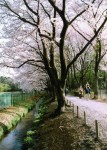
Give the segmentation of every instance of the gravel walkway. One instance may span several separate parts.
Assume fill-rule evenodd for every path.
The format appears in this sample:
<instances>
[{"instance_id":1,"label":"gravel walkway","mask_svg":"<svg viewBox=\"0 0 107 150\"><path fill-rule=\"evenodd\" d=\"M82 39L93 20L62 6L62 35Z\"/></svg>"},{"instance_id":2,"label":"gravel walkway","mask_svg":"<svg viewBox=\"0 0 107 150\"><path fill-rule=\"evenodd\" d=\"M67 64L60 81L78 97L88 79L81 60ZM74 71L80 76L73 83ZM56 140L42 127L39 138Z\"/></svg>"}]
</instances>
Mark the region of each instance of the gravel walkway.
<instances>
[{"instance_id":1,"label":"gravel walkway","mask_svg":"<svg viewBox=\"0 0 107 150\"><path fill-rule=\"evenodd\" d=\"M107 142L107 103L105 102L98 101L86 99L84 98L81 99L77 97L74 97L69 95L67 96L66 97L67 100L72 102L73 105L74 103L74 108L75 114L76 116L77 110L77 105L79 109L78 108L79 112L79 116L83 118L84 120L84 111L86 114L86 121L87 125L91 126L93 131L95 132L96 131L95 128L95 120L99 121L98 122L98 130L99 138L105 142Z\"/></svg>"}]
</instances>

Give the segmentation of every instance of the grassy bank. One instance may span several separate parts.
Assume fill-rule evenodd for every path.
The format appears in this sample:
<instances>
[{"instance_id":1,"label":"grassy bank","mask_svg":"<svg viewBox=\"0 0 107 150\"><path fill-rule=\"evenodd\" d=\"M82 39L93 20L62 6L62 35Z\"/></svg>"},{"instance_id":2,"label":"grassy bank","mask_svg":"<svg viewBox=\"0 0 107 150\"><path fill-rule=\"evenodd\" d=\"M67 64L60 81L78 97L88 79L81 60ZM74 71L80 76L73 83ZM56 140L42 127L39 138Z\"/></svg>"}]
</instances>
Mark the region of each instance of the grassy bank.
<instances>
[{"instance_id":1,"label":"grassy bank","mask_svg":"<svg viewBox=\"0 0 107 150\"><path fill-rule=\"evenodd\" d=\"M27 114L29 110L30 110L34 107L36 102L39 98L39 96L34 96L36 97L31 97L31 98L23 102L22 102L19 104L15 106L13 106L0 110L0 139L2 138L5 133L9 132L11 128L17 124L21 119L21 118Z\"/></svg>"},{"instance_id":2,"label":"grassy bank","mask_svg":"<svg viewBox=\"0 0 107 150\"><path fill-rule=\"evenodd\" d=\"M24 140L24 146L23 144L24 149L28 150L26 149L33 150L38 139L38 130L40 126L45 120L46 115L48 106L49 104L49 97L46 95L42 97L43 101L40 105L39 108L38 113L35 117L35 119L33 123L33 128L30 129L26 134L26 136Z\"/></svg>"}]
</instances>

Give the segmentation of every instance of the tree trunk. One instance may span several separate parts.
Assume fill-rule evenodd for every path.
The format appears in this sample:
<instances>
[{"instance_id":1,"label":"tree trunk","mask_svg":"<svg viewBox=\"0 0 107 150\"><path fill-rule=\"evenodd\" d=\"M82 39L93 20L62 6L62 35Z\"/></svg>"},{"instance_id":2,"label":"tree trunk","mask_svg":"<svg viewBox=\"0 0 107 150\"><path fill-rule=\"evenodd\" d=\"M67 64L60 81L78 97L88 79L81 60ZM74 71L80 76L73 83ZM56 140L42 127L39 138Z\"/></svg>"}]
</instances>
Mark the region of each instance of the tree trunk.
<instances>
[{"instance_id":1,"label":"tree trunk","mask_svg":"<svg viewBox=\"0 0 107 150\"><path fill-rule=\"evenodd\" d=\"M52 84L52 88L51 86L52 89L51 94L51 102L55 101L55 88Z\"/></svg>"},{"instance_id":2,"label":"tree trunk","mask_svg":"<svg viewBox=\"0 0 107 150\"><path fill-rule=\"evenodd\" d=\"M94 87L94 99L98 99L98 63L96 63L95 70L95 75L94 84L95 82Z\"/></svg>"},{"instance_id":3,"label":"tree trunk","mask_svg":"<svg viewBox=\"0 0 107 150\"><path fill-rule=\"evenodd\" d=\"M60 115L61 111L62 112L64 111L62 110L65 105L65 90L59 87L56 89L56 96L58 104L56 109L55 112L56 115Z\"/></svg>"},{"instance_id":4,"label":"tree trunk","mask_svg":"<svg viewBox=\"0 0 107 150\"><path fill-rule=\"evenodd\" d=\"M94 89L94 99L98 99L98 78L96 74L95 77L95 81L94 79L95 84Z\"/></svg>"}]
</instances>

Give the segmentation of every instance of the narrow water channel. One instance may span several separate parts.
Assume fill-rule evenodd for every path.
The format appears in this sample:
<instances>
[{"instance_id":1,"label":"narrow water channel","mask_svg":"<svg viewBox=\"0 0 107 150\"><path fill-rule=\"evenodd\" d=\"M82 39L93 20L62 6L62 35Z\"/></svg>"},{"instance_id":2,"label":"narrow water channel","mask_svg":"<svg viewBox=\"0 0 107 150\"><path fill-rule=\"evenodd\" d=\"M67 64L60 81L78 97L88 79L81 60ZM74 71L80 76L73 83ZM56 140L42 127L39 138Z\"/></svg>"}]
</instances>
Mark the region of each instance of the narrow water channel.
<instances>
[{"instance_id":1,"label":"narrow water channel","mask_svg":"<svg viewBox=\"0 0 107 150\"><path fill-rule=\"evenodd\" d=\"M41 100L39 101L38 102L33 110L28 113L24 118L23 117L20 123L18 123L18 124L15 128L2 139L0 143L0 150L22 150L24 136L25 136L27 131L31 128L33 123L35 114L37 114L39 107L40 102L41 104Z\"/></svg>"}]
</instances>

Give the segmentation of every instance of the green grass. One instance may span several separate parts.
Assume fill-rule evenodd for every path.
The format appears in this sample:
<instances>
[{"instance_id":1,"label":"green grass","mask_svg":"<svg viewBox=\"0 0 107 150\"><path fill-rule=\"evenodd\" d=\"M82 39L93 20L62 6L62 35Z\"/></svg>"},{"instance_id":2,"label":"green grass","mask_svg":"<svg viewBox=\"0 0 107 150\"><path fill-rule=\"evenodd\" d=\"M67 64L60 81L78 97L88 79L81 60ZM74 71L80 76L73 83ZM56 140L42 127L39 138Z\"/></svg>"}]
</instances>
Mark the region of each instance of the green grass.
<instances>
[{"instance_id":1,"label":"green grass","mask_svg":"<svg viewBox=\"0 0 107 150\"><path fill-rule=\"evenodd\" d=\"M0 138L2 138L3 134L4 134L10 131L10 129L14 126L20 121L22 117L28 113L28 111L32 109L35 105L35 101L29 100L30 101L26 101L19 103L21 104L18 104L14 107L4 108L6 109L0 110Z\"/></svg>"},{"instance_id":2,"label":"green grass","mask_svg":"<svg viewBox=\"0 0 107 150\"><path fill-rule=\"evenodd\" d=\"M35 144L37 134L37 130L43 120L43 117L47 109L46 105L48 100L48 97L44 96L46 97L43 97L43 103L41 103L39 109L38 113L35 118L34 122L34 126L32 130L29 130L26 134L26 138L24 140L25 144L24 142L25 147L27 147L27 149L32 150L33 148L34 142Z\"/></svg>"}]
</instances>

